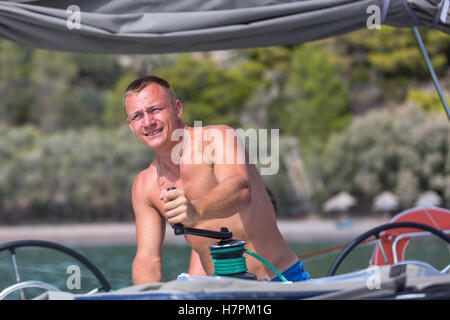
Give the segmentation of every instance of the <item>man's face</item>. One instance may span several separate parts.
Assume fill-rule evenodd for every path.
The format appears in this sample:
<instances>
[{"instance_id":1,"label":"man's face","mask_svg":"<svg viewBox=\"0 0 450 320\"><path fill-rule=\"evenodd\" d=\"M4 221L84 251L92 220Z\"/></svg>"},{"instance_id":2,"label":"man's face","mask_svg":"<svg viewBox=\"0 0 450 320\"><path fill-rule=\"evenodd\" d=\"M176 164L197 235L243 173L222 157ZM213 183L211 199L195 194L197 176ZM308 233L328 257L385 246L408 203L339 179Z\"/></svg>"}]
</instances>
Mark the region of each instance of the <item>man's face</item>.
<instances>
[{"instance_id":1,"label":"man's face","mask_svg":"<svg viewBox=\"0 0 450 320\"><path fill-rule=\"evenodd\" d=\"M156 84L150 84L138 93L130 93L126 98L125 104L127 115L127 120L131 129L134 133L139 141L150 148L155 149L165 145L170 139L173 130L177 129L182 112L182 106L179 100L172 102L169 96L164 88Z\"/></svg>"}]
</instances>

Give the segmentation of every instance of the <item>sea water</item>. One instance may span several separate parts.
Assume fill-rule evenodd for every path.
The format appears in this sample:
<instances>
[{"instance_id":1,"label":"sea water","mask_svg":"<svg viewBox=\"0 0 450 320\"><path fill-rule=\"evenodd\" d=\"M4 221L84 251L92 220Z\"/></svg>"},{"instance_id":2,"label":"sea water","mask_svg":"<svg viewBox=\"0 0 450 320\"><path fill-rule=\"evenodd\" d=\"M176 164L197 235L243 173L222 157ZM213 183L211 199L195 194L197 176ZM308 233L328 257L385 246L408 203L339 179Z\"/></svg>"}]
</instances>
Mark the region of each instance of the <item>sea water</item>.
<instances>
[{"instance_id":1,"label":"sea water","mask_svg":"<svg viewBox=\"0 0 450 320\"><path fill-rule=\"evenodd\" d=\"M32 280L39 280L53 285L64 291L75 293L86 293L99 286L99 282L92 273L80 262L64 254L51 249L31 247L33 248L20 248L16 250L16 258L21 281ZM85 245L81 246L68 246L79 252L93 263L104 275L114 290L132 285L131 268L136 251L136 245ZM436 239L413 239L407 247L405 259L426 261L440 270L450 263L450 254L449 247L443 241ZM190 253L190 246L179 244L164 244L163 249L163 281L168 281L176 279L178 275L188 270ZM337 274L354 271L368 267L374 247L373 243L359 246L351 253L347 257L339 268ZM302 261L305 268L313 278L325 277L331 265L341 250L335 250L327 253L303 258ZM0 291L16 282L16 278L9 252L0 252ZM343 243L329 242L312 242L310 243L289 243L294 252L299 255L335 246ZM43 291L39 289L31 289L27 291L27 297L32 297ZM19 293L9 296L18 300ZM254 259L248 255L246 259Z\"/></svg>"}]
</instances>

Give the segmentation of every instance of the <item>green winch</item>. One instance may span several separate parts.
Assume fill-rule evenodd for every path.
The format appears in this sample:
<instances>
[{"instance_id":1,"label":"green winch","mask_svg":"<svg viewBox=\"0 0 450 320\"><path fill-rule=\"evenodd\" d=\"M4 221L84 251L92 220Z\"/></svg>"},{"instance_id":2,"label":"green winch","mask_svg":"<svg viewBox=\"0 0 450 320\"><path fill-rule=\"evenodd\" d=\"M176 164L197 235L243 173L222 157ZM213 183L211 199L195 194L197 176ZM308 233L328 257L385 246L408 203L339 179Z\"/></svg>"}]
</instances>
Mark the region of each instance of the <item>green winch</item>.
<instances>
[{"instance_id":1,"label":"green winch","mask_svg":"<svg viewBox=\"0 0 450 320\"><path fill-rule=\"evenodd\" d=\"M265 259L253 252L245 248L246 241L236 240L232 239L232 233L226 228L221 228L219 232L215 231L185 227L181 224L174 224L175 235L187 234L204 237L217 239L221 241L210 246L210 253L213 263L215 276L227 276L251 280L255 280L257 279L256 275L247 272L246 258L242 255L246 253L259 260L272 270L284 283L289 281L272 265Z\"/></svg>"},{"instance_id":2,"label":"green winch","mask_svg":"<svg viewBox=\"0 0 450 320\"><path fill-rule=\"evenodd\" d=\"M250 255L259 260L272 270L284 283L289 281L272 265L265 259L253 252L245 248L246 241L236 240L232 239L233 234L227 228L222 227L219 232L201 229L186 227L179 223L173 225L175 235L187 234L221 240L214 245L210 245L210 253L213 263L215 276L227 276L251 280L257 280L256 275L247 272L246 258L242 255L245 253ZM167 189L169 191L175 189L175 186Z\"/></svg>"}]
</instances>

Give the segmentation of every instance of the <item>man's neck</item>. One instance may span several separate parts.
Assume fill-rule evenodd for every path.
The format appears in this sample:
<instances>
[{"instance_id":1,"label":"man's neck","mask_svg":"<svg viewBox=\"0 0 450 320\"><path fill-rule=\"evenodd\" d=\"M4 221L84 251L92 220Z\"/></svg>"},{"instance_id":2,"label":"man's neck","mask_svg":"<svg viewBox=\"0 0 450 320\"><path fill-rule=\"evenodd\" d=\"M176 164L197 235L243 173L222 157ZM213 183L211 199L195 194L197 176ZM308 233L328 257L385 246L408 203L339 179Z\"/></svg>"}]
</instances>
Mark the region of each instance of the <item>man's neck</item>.
<instances>
[{"instance_id":1,"label":"man's neck","mask_svg":"<svg viewBox=\"0 0 450 320\"><path fill-rule=\"evenodd\" d=\"M181 157L184 150L185 144L187 141L187 127L183 124L178 128L184 128L182 139L181 141L176 141L171 141L170 145L166 148L161 150L153 150L156 156L157 164L161 169L165 171L169 171L173 174L177 175L179 172L179 160L177 164L177 162L173 161L172 156L173 156L172 152L174 147L178 145L181 142L183 143L180 156Z\"/></svg>"}]
</instances>

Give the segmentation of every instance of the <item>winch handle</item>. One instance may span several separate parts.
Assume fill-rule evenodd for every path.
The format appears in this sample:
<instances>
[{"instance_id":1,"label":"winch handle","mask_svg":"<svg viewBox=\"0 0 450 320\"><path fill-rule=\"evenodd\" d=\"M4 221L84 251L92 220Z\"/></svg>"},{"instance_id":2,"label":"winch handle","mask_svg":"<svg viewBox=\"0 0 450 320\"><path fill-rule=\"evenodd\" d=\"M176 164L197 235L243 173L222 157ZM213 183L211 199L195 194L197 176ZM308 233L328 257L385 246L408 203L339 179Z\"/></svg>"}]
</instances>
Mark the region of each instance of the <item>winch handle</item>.
<instances>
[{"instance_id":1,"label":"winch handle","mask_svg":"<svg viewBox=\"0 0 450 320\"><path fill-rule=\"evenodd\" d=\"M206 230L187 227L180 223L175 223L173 226L175 235L180 235L187 234L204 237L222 240L231 240L232 236L233 236L232 232L229 232L227 228L222 227L219 232L215 231ZM176 189L175 187L171 187L166 190L168 191Z\"/></svg>"},{"instance_id":2,"label":"winch handle","mask_svg":"<svg viewBox=\"0 0 450 320\"><path fill-rule=\"evenodd\" d=\"M188 234L203 237L221 240L232 240L232 236L233 236L232 232L228 231L228 229L223 227L218 231L213 231L209 230L186 227L185 227L184 226L180 228L180 231L184 233L181 234ZM177 233L174 234L178 235Z\"/></svg>"}]
</instances>

